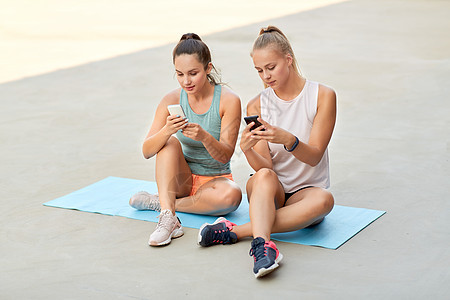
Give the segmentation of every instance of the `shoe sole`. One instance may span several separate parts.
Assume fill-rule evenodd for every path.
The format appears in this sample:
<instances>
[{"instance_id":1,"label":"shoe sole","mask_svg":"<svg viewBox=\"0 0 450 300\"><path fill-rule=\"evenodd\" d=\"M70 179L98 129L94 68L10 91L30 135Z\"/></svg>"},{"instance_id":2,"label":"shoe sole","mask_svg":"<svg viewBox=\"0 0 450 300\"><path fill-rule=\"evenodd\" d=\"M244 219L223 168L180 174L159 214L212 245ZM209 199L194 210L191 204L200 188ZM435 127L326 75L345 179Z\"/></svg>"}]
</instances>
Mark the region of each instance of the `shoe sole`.
<instances>
[{"instance_id":1,"label":"shoe sole","mask_svg":"<svg viewBox=\"0 0 450 300\"><path fill-rule=\"evenodd\" d=\"M202 246L203 247L201 244L202 239L202 235L201 234L204 228L209 225L214 225L224 220L227 220L223 217L219 217L215 222L211 224L209 223L205 223L200 227L198 235L198 242L197 240L198 245Z\"/></svg>"},{"instance_id":2,"label":"shoe sole","mask_svg":"<svg viewBox=\"0 0 450 300\"><path fill-rule=\"evenodd\" d=\"M180 228L173 231L172 232L168 239L162 242L158 243L153 241L149 241L149 245L152 246L162 246L166 245L170 243L172 238L175 238L173 239L180 237L184 235L184 232L182 227L180 227Z\"/></svg>"},{"instance_id":3,"label":"shoe sole","mask_svg":"<svg viewBox=\"0 0 450 300\"><path fill-rule=\"evenodd\" d=\"M279 267L279 265L278 263L282 260L283 256L280 252L277 258L276 257L275 263L268 268L263 268L259 269L257 273L255 274L255 278L259 278L264 276L270 273L275 270L275 269Z\"/></svg>"}]
</instances>

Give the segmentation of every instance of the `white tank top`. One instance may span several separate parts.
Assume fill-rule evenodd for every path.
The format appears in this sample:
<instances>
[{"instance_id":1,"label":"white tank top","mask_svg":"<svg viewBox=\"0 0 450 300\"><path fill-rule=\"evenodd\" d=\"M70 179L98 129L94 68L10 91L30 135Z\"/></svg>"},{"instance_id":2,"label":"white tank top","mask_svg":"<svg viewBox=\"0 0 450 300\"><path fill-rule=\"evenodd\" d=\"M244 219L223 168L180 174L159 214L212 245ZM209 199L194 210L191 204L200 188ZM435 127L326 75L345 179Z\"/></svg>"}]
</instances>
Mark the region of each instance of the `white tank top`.
<instances>
[{"instance_id":1,"label":"white tank top","mask_svg":"<svg viewBox=\"0 0 450 300\"><path fill-rule=\"evenodd\" d=\"M298 137L298 139L304 143L308 143L313 123L317 110L318 91L319 83L306 80L304 87L298 96L292 100L287 101L280 99L270 87L263 90L260 97L261 111L261 117L270 124L286 130ZM296 159L290 152L287 152L282 144L275 144L268 142L273 164L273 168L277 175L286 193L293 192L304 187L311 186L325 188L329 188L329 167L328 150L326 149L319 164L313 167Z\"/></svg>"}]
</instances>

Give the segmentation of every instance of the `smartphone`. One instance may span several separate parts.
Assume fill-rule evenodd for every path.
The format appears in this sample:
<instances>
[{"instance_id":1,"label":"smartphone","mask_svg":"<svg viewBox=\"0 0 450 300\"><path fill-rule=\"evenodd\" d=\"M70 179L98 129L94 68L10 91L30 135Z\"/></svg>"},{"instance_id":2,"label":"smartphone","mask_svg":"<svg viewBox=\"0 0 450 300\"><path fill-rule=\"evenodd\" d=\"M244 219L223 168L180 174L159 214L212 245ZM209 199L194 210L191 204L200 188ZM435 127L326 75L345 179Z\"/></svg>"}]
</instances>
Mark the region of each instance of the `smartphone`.
<instances>
[{"instance_id":1,"label":"smartphone","mask_svg":"<svg viewBox=\"0 0 450 300\"><path fill-rule=\"evenodd\" d=\"M168 105L167 108L170 114L170 115L174 116L178 115L182 117L182 118L186 118L185 114L180 104L176 104L172 105Z\"/></svg>"},{"instance_id":2,"label":"smartphone","mask_svg":"<svg viewBox=\"0 0 450 300\"><path fill-rule=\"evenodd\" d=\"M247 125L252 122L254 122L254 124L250 130L251 131L262 125L257 119L260 116L256 115L252 115L254 116L248 116L244 117L244 119ZM263 127L262 131L266 130Z\"/></svg>"}]
</instances>

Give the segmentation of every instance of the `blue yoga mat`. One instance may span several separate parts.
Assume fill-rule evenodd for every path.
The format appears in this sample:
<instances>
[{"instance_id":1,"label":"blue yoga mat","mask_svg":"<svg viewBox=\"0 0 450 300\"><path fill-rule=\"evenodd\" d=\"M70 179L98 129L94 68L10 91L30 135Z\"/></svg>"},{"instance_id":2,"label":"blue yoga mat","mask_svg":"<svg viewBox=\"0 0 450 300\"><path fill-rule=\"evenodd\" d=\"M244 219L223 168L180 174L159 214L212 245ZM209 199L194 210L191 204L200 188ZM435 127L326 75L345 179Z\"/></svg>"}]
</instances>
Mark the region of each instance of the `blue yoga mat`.
<instances>
[{"instance_id":1,"label":"blue yoga mat","mask_svg":"<svg viewBox=\"0 0 450 300\"><path fill-rule=\"evenodd\" d=\"M108 177L100 181L81 189L43 204L47 206L70 209L115 216L121 216L146 221L157 222L158 211L138 211L129 206L128 202L131 196L137 192L143 190L153 193L157 193L156 183L142 180L114 177ZM323 222L315 226L292 232L272 234L273 239L281 241L307 245L318 246L331 249L336 249L386 212L382 211L335 205L332 211ZM176 212L184 227L198 228L206 222L211 224L217 217ZM240 208L226 216L228 220L239 225L249 222L248 203L246 195L244 193Z\"/></svg>"}]
</instances>

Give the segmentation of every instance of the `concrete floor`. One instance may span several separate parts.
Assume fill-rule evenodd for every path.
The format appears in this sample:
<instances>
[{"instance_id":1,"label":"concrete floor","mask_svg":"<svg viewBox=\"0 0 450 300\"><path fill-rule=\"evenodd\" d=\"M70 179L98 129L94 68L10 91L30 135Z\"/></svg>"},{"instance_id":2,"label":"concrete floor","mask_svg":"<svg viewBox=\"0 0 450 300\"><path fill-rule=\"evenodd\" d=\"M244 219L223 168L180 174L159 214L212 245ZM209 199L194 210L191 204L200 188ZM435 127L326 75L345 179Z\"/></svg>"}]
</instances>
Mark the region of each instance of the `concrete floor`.
<instances>
[{"instance_id":1,"label":"concrete floor","mask_svg":"<svg viewBox=\"0 0 450 300\"><path fill-rule=\"evenodd\" d=\"M337 204L383 210L388 212L337 250L277 242L285 258L277 271L261 280L255 280L251 272L252 260L248 255L249 240L230 246L199 248L196 243L197 230L186 229L185 236L162 248L147 247L147 239L156 224L141 221L41 206L46 202L109 176L154 180L154 159L144 160L140 152L141 142L148 129L157 103L166 92L177 86L171 63L172 43L129 54L0 84L0 209L0 299L103 299L230 298L263 299L271 297L282 299L447 299L450 292L450 236L449 232L450 152L450 38L450 1L372 1L363 0L343 2L202 36L212 50L214 63L222 70L224 81L241 96L244 106L262 87L248 54L258 29L272 23L283 29L291 41L303 72L309 79L325 83L337 90L339 108L337 125L330 147L332 188ZM232 160L234 176L243 189L250 170L238 149Z\"/></svg>"}]
</instances>

